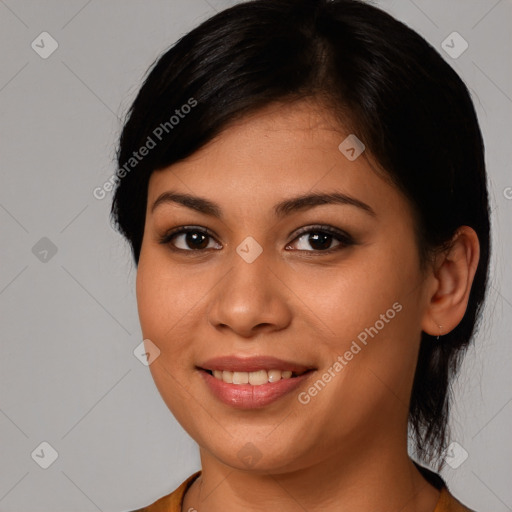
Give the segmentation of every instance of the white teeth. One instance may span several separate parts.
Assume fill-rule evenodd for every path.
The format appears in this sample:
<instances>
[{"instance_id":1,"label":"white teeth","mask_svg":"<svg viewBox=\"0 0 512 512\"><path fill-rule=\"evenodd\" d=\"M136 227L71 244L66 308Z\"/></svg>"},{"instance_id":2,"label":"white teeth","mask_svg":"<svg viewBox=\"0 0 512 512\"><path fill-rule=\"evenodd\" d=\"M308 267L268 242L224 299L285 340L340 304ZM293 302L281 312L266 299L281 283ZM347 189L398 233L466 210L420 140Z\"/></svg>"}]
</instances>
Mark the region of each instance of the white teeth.
<instances>
[{"instance_id":1,"label":"white teeth","mask_svg":"<svg viewBox=\"0 0 512 512\"><path fill-rule=\"evenodd\" d=\"M235 372L237 371L233 372L233 384L248 384L249 382L249 373L245 372Z\"/></svg>"},{"instance_id":2,"label":"white teeth","mask_svg":"<svg viewBox=\"0 0 512 512\"><path fill-rule=\"evenodd\" d=\"M248 373L248 380L251 385L259 385L264 384L268 382L267 372L264 370L261 370L257 371Z\"/></svg>"},{"instance_id":3,"label":"white teeth","mask_svg":"<svg viewBox=\"0 0 512 512\"><path fill-rule=\"evenodd\" d=\"M237 372L213 370L213 375L214 377L227 383L238 384L245 384L249 383L252 385L261 385L270 382L275 382L281 379L287 379L292 377L292 371L284 371L272 369L273 370L261 370L250 372Z\"/></svg>"}]
</instances>

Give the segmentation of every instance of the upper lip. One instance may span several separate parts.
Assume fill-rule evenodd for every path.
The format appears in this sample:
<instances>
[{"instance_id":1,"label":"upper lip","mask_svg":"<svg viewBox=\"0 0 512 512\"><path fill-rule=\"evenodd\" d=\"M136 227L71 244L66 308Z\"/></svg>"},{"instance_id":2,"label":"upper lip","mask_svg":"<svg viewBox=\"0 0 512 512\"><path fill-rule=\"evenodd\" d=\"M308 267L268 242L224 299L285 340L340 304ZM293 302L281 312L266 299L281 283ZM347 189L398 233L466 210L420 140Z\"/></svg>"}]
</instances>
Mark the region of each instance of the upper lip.
<instances>
[{"instance_id":1,"label":"upper lip","mask_svg":"<svg viewBox=\"0 0 512 512\"><path fill-rule=\"evenodd\" d=\"M301 373L314 368L299 363L288 361L269 356L263 356L241 357L233 355L227 355L208 359L197 366L206 370L219 370L243 372L251 372L261 370L269 370L273 369L286 371L287 370L297 373Z\"/></svg>"}]
</instances>

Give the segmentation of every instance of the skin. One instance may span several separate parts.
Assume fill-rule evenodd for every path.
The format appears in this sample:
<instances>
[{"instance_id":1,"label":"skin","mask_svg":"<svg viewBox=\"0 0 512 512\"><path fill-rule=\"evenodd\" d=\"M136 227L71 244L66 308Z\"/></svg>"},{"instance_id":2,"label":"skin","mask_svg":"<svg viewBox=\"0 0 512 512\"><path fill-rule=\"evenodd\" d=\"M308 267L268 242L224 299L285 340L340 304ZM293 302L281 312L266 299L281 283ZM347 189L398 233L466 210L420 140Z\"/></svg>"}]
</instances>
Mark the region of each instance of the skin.
<instances>
[{"instance_id":1,"label":"skin","mask_svg":"<svg viewBox=\"0 0 512 512\"><path fill-rule=\"evenodd\" d=\"M349 133L311 101L292 104L273 104L230 125L215 139L185 160L151 174L145 228L137 275L137 300L142 331L162 352L149 366L157 388L172 413L200 447L202 474L187 491L182 509L213 512L281 510L339 511L341 502L346 510L391 512L434 511L440 493L419 474L407 454L407 413L421 333L446 334L459 323L465 312L479 255L478 235L469 227L460 227L451 250L439 255L427 272L421 273L414 235L411 208L405 197L375 170L378 166L367 151L351 162L337 148ZM233 409L214 398L195 366L208 358L232 354L241 356L270 355L317 368L300 389L265 407L252 410ZM403 307L308 404L299 403L297 393L308 389L346 351L361 332L371 326L397 302ZM328 204L295 211L281 218L274 217L273 206L285 198L312 192L343 192L371 206L376 216L350 205ZM171 190L203 197L220 205L222 220L169 201L150 210L161 193ZM325 245L337 249L328 255L307 238L319 228L297 236L298 228L325 224L349 233L357 243L347 246L333 237ZM199 252L183 234L167 244L158 243L168 230L184 225L212 231ZM253 263L246 263L235 250L250 235L264 250ZM259 459L250 467L236 455L250 440Z\"/></svg>"}]
</instances>

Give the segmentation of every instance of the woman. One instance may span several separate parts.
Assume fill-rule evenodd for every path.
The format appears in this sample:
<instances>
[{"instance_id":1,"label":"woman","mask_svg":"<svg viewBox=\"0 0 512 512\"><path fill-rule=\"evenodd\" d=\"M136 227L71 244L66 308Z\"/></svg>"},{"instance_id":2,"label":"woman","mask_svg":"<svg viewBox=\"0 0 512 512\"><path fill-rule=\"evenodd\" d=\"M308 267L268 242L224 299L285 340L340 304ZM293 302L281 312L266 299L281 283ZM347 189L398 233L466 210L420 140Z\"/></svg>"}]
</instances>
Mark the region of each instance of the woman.
<instances>
[{"instance_id":1,"label":"woman","mask_svg":"<svg viewBox=\"0 0 512 512\"><path fill-rule=\"evenodd\" d=\"M440 468L450 439L448 429L449 385L473 336L486 292L490 227L483 143L474 108L465 84L437 52L415 32L377 8L355 0L255 0L224 10L184 36L154 64L131 108L120 139L118 179L112 209L113 220L130 244L137 269L137 303L151 374L168 408L200 447L201 468L172 493L143 509L147 511L330 510L433 512L469 510L450 493L441 477L424 465ZM414 440L414 459L408 453L408 438Z\"/></svg>"}]
</instances>

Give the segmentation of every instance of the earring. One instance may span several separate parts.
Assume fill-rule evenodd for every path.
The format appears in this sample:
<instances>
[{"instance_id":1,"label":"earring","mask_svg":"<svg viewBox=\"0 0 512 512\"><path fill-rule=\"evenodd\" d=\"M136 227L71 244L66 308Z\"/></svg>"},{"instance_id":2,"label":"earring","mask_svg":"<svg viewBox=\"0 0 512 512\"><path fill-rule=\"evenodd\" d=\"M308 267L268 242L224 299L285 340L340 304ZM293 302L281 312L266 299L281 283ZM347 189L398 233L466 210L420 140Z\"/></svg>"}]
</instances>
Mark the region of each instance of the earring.
<instances>
[{"instance_id":1,"label":"earring","mask_svg":"<svg viewBox=\"0 0 512 512\"><path fill-rule=\"evenodd\" d=\"M439 339L442 334L441 335L441 330L442 326L439 326L439 335L437 335L437 340L439 340Z\"/></svg>"}]
</instances>

